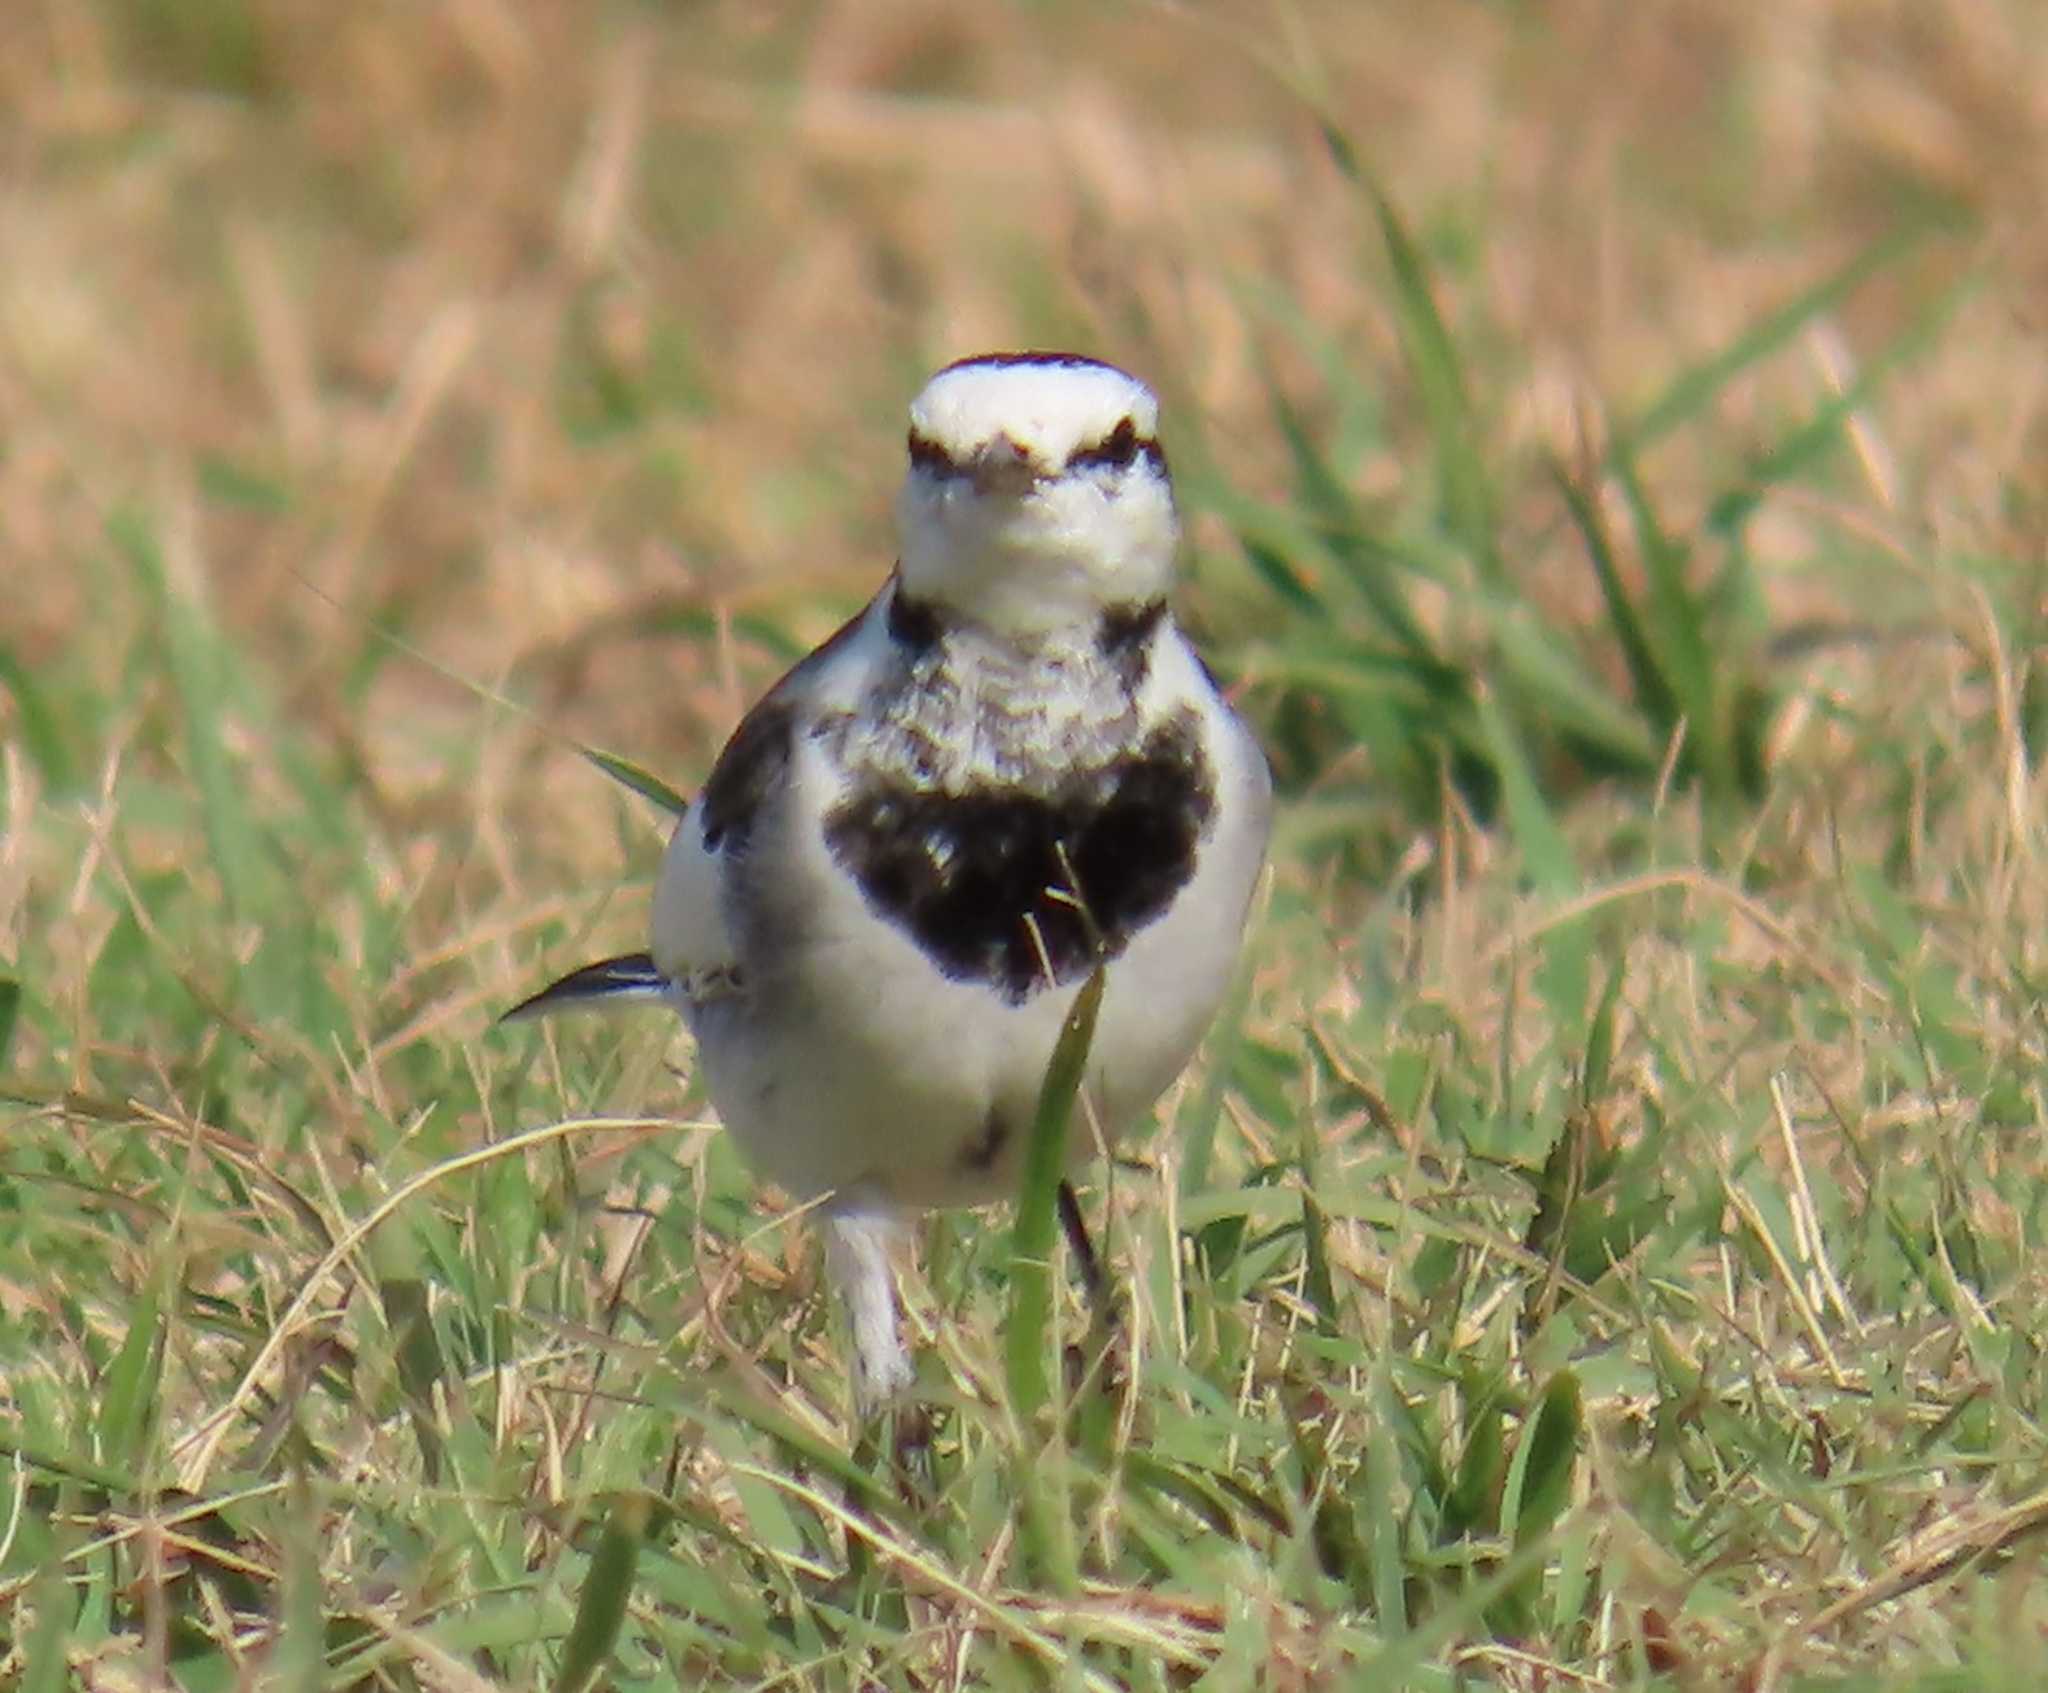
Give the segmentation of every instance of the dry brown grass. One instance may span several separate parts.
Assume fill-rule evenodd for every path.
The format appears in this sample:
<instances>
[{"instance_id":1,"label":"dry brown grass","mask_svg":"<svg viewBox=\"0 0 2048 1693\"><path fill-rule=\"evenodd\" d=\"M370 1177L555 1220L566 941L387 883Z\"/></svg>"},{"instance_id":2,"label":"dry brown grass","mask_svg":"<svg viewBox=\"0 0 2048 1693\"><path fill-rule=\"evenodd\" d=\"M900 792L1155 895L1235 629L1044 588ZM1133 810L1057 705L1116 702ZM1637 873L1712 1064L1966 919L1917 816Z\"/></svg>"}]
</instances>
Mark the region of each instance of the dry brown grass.
<instances>
[{"instance_id":1,"label":"dry brown grass","mask_svg":"<svg viewBox=\"0 0 2048 1693\"><path fill-rule=\"evenodd\" d=\"M991 345L1075 344L1143 371L1242 494L1290 497L1268 383L1291 394L1374 510L1414 509L1428 429L1405 363L1370 205L1332 160L1318 122L1339 127L1419 232L1502 481L1504 546L1533 605L1582 626L1599 608L1543 463L1588 464L1610 423L1918 208L1947 207L1956 232L1886 271L1650 455L1661 507L1686 534L1734 469L1967 280L1955 317L1859 417L1834 473L1771 501L1748 531L1775 619L1849 636L1780 650L1776 790L1741 828L1717 834L1689 797L1584 796L1564 820L1589 876L1568 902L1530 894L1508 846L1450 805L1407 858L1412 904L1324 849L1285 855L1251 1023L1264 1065L1225 1131L1283 1161L1302 1115L1324 1129L1336 1269L1368 1318L1369 1355L1450 1370L1489 1351L1514 1306L1554 1295L1558 1268L1524 1243L1513 1143L1472 1157L1512 1081L1524 1120L1569 1118L1593 1153L1660 1133L1727 1198L1724 1241L1604 1280L1579 1331L1505 1341L1521 1386L1611 1340L1626 1365L1591 1364L1575 1526L1608 1572L1588 1631L1502 1643L1466 1621L1427 1639L1503 1685L1790 1686L1795 1675L1977 1664L2001 1606L2038 1643L2038 1280L2043 792L2026 729L2048 578L2048 10L2026 3L1506 4L605 6L466 0L430 7L192 0L29 0L0 65L0 652L48 684L70 783L33 756L27 710L0 674L0 959L35 995L9 1056L37 1110L4 1124L22 1147L87 1146L88 1227L106 1284L64 1287L0 1249L0 1315L33 1333L84 1427L156 1252L178 1252L189 1283L277 1319L321 1249L283 1249L259 1203L185 1213L174 1153L139 1175L112 1121L165 1148L226 1134L328 1219L358 1218L425 1164L595 1097L636 1113L664 1088L652 1048L549 1047L531 1081L479 1033L552 948L636 935L641 902L608 893L656 837L574 754L575 741L621 750L687 786L752 693L880 578L903 401L936 363ZM920 1544L905 1579L926 1633L863 1663L893 1684L944 1685L991 1629L1110 1639L1108 1617L1197 1664L1263 1641L1273 1685L1332 1684L1373 1647L1370 1606L1308 1603L1246 1521L1210 1597L1118 1577L1054 1607L982 1540L999 1609L947 1608L937 1582L980 1578ZM811 1369L819 1322L782 1305L805 1271L796 1245L704 1222L738 1181L695 1136L658 1193L629 1179L621 1142L580 1154L585 1190L692 1218L647 1297L708 1351ZM192 807L191 687L169 681L176 605L216 619L259 690L223 692L220 730L251 808L361 831L368 866L287 864L296 907L222 911ZM589 1282L518 1363L607 1427L599 1376L697 1428L698 1402L604 1343L645 1242L614 1217L601 1252L537 1247L531 1284ZM2010 1274L1989 1301L1949 1265L1946 1311L1835 1264L1820 1213L1884 1234L1911 1169ZM580 1471L568 1413L538 1385L494 1434L536 1503L503 1567L554 1570L595 1490L627 1485L629 1442ZM1539 976L1544 940L1582 915L1627 973L1611 1089L1578 1110ZM1243 1416L1268 1423L1310 1324L1296 1279L1244 1316L1207 1313L1244 1361ZM261 1338L193 1326L166 1373L165 1450L221 1405ZM334 1027L257 1000L239 970L315 903ZM418 1497L360 1508L324 1551L333 1609L383 1580L379 1529L433 1517ZM1199 510L1193 607L1228 633L1263 614L1220 515ZM1408 1285L1435 1234L1372 1210L1387 1191L1462 1230L1464 1309ZM414 1464L408 1423L391 1410L343 1442L366 1473ZM742 1461L705 1447L701 1505L745 1533ZM1363 1369L1332 1372L1332 1451L1376 1425ZM111 1006L110 973L159 972L168 1009ZM191 876L208 897L136 942L162 886ZM1307 798L1372 804L1371 773L1337 761ZM166 595L121 555L129 520L161 547ZM0 1601L21 1600L40 1566L0 1556ZM1750 1431L1813 1431L1807 1470ZM449 1076L474 1079L475 1112L435 1115ZM367 1380L390 1366L333 1313ZM989 1363L973 1336L946 1341L963 1376ZM106 1660L164 1666L146 1631Z\"/></svg>"},{"instance_id":2,"label":"dry brown grass","mask_svg":"<svg viewBox=\"0 0 2048 1693\"><path fill-rule=\"evenodd\" d=\"M1401 409L1408 404L1363 207L1317 145L1310 98L1342 125L1443 255L1444 301L1516 443L1562 446L1600 401L1630 403L1928 197L1977 212L1983 240L1941 259L1984 266L1984 291L1883 419L1877 517L2003 544L2012 472L2039 457L2048 134L2041 22L2024 6L1720 6L1133 8L703 7L682 18L474 0L429 11L274 4L248 13L249 45L214 44L202 19L239 8L46 0L0 76L10 123L3 407L12 640L37 659L94 621L82 572L109 502L197 500L195 543L215 598L310 694L355 641L300 578L360 615L402 604L409 633L470 676L496 677L646 603L857 595L884 554L895 415L922 370L967 348L1065 338L1126 358L1232 434L1247 485L1273 487L1276 449L1254 428L1268 359L1312 393L1314 380L1256 302L1287 300ZM629 642L549 693L606 740L667 747L734 705L731 679L680 686L675 653ZM1792 358L1729 396L1716 451L1739 446L1818 385L1814 362ZM1847 354L1884 343L1926 277L1909 273L1855 302L1838 329ZM288 510L255 516L193 494L215 460L282 490ZM603 371L644 394L632 425L577 439ZM1367 488L1398 483L1400 457L1358 468ZM401 696L422 678L394 666L383 685Z\"/></svg>"}]
</instances>

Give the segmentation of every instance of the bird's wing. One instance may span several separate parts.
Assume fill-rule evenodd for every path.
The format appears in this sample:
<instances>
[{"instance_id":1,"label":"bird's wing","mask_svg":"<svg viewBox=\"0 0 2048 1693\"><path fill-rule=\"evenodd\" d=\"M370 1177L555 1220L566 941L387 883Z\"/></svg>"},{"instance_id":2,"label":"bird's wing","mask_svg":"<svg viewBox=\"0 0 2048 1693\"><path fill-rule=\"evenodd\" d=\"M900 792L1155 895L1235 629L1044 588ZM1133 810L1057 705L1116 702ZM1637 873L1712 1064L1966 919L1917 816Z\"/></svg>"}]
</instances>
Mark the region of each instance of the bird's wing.
<instances>
[{"instance_id":1,"label":"bird's wing","mask_svg":"<svg viewBox=\"0 0 2048 1693\"><path fill-rule=\"evenodd\" d=\"M637 952L602 960L579 968L518 1003L500 1017L499 1022L519 1021L577 1008L608 1008L631 1002L666 999L672 985L647 952Z\"/></svg>"},{"instance_id":2,"label":"bird's wing","mask_svg":"<svg viewBox=\"0 0 2048 1693\"><path fill-rule=\"evenodd\" d=\"M697 997L705 985L732 976L737 960L737 950L726 911L725 872L721 853L705 843L701 796L678 824L667 851L656 888L651 927L653 959L660 970L681 986L685 999Z\"/></svg>"},{"instance_id":3,"label":"bird's wing","mask_svg":"<svg viewBox=\"0 0 2048 1693\"><path fill-rule=\"evenodd\" d=\"M673 833L656 890L650 951L623 955L580 967L514 1006L500 1021L522 1020L580 1007L615 1007L636 1002L694 1000L732 991L738 981L738 951L731 927L729 882L732 864L747 852L757 830L769 826L787 790L797 733L821 698L851 699L888 644L883 626L887 588L880 596L780 680L741 721Z\"/></svg>"},{"instance_id":4,"label":"bird's wing","mask_svg":"<svg viewBox=\"0 0 2048 1693\"><path fill-rule=\"evenodd\" d=\"M887 590L776 683L741 720L673 836L655 893L651 953L656 966L677 984L686 1000L730 992L737 982L738 945L733 932L734 868L758 845L770 838L785 816L798 740L826 702L842 706L856 697L889 644L883 626Z\"/></svg>"}]
</instances>

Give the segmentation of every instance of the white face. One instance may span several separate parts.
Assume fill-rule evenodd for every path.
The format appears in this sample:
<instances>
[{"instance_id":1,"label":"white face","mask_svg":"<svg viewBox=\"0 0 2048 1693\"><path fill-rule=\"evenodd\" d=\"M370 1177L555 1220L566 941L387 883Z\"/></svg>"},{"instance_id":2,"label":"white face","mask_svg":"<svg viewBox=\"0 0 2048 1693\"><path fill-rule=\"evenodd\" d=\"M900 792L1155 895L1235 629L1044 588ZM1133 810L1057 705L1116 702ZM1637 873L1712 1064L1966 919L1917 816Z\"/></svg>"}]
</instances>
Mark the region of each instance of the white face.
<instances>
[{"instance_id":1,"label":"white face","mask_svg":"<svg viewBox=\"0 0 2048 1693\"><path fill-rule=\"evenodd\" d=\"M1032 635L1095 622L1105 607L1142 605L1163 596L1171 576L1179 531L1165 462L1157 444L1157 400L1144 385L1113 367L1070 355L987 355L950 366L930 381L910 407L910 470L898 502L904 591L942 604L1004 634Z\"/></svg>"}]
</instances>

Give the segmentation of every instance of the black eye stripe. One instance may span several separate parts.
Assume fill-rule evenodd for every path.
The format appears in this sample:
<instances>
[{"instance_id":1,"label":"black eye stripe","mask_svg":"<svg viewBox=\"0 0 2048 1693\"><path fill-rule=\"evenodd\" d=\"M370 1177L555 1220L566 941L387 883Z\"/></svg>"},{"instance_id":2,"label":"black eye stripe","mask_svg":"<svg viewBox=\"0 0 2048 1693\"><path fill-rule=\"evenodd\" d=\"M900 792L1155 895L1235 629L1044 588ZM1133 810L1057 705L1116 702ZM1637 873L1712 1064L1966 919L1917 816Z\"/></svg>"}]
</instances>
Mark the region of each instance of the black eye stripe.
<instances>
[{"instance_id":1,"label":"black eye stripe","mask_svg":"<svg viewBox=\"0 0 2048 1693\"><path fill-rule=\"evenodd\" d=\"M1164 453L1155 439L1140 435L1134 419L1126 415L1102 441L1077 447L1067 456L1066 469L1074 469L1100 465L1124 469L1141 457L1150 460L1155 468L1164 471Z\"/></svg>"},{"instance_id":2,"label":"black eye stripe","mask_svg":"<svg viewBox=\"0 0 2048 1693\"><path fill-rule=\"evenodd\" d=\"M1067 467L1071 469L1094 465L1104 465L1119 468L1128 466L1138 453L1138 437L1134 419L1127 415L1099 442L1078 447L1068 454Z\"/></svg>"},{"instance_id":3,"label":"black eye stripe","mask_svg":"<svg viewBox=\"0 0 2048 1693\"><path fill-rule=\"evenodd\" d=\"M909 431L907 443L909 459L912 465L943 476L959 474L961 469L941 444L914 428Z\"/></svg>"},{"instance_id":4,"label":"black eye stripe","mask_svg":"<svg viewBox=\"0 0 2048 1693\"><path fill-rule=\"evenodd\" d=\"M1062 469L1073 470L1099 466L1124 469L1143 457L1161 474L1167 469L1163 450L1157 440L1140 434L1134 419L1126 415L1104 439L1079 446L1070 452ZM907 435L907 453L912 466L942 478L970 475L970 467L959 462L941 442L912 428Z\"/></svg>"}]
</instances>

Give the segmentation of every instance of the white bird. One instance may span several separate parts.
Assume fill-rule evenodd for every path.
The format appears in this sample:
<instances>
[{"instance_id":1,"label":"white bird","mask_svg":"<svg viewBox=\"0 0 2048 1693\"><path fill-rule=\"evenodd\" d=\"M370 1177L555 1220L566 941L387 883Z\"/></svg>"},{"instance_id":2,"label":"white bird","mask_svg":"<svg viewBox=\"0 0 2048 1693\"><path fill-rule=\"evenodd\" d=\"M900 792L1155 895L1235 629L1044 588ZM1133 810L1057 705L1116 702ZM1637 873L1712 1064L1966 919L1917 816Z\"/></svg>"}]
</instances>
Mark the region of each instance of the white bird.
<instances>
[{"instance_id":1,"label":"white bird","mask_svg":"<svg viewBox=\"0 0 2048 1693\"><path fill-rule=\"evenodd\" d=\"M755 1171L821 1208L828 1266L850 1309L857 1405L873 1410L911 1382L888 1257L900 1220L930 1207L978 1204L1014 1194L1038 1096L1063 1019L1099 962L1106 980L1076 1123L1076 1161L1129 1128L1188 1063L1231 978L1267 843L1271 798L1267 761L1166 608L1180 532L1151 391L1118 368L1071 354L1024 353L971 357L941 370L912 403L897 568L867 607L779 681L741 721L674 833L655 893L650 950L581 968L506 1014L517 1017L583 1003L660 999L677 1008L694 1035L709 1097ZM1080 1217L1063 1185L1063 1215L1076 1232Z\"/></svg>"}]
</instances>

